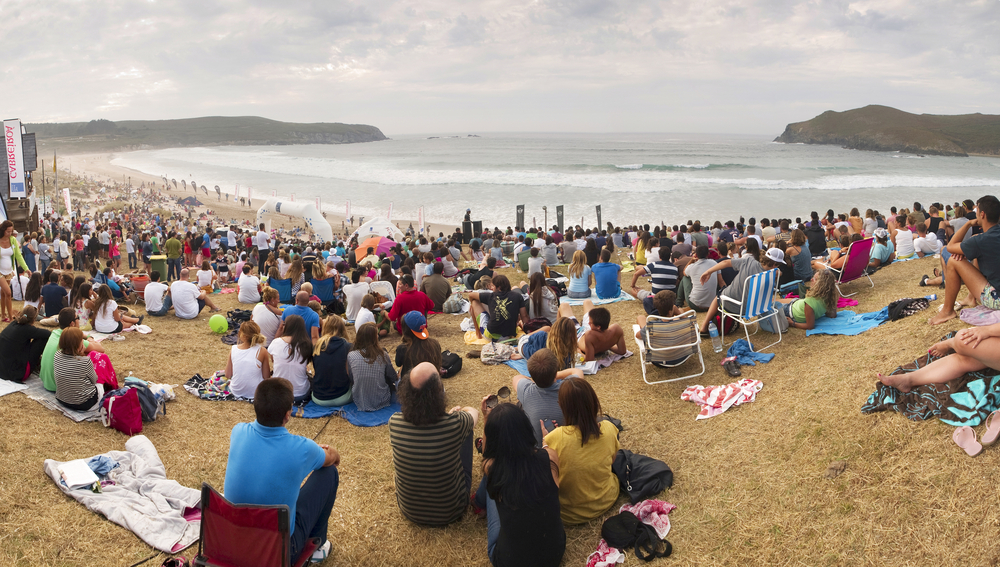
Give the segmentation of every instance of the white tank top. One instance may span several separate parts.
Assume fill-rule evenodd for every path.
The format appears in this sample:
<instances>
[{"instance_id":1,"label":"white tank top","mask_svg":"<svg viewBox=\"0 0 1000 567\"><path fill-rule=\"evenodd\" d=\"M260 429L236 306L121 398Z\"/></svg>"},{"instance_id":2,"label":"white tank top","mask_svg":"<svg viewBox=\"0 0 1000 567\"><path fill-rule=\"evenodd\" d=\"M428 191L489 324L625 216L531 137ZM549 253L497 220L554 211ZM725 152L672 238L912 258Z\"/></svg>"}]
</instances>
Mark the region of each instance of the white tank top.
<instances>
[{"instance_id":1,"label":"white tank top","mask_svg":"<svg viewBox=\"0 0 1000 567\"><path fill-rule=\"evenodd\" d=\"M256 388L262 380L261 363L257 358L262 347L257 345L247 349L240 349L236 344L231 347L232 371L233 371L230 385L230 392L237 396L252 399Z\"/></svg>"},{"instance_id":2,"label":"white tank top","mask_svg":"<svg viewBox=\"0 0 1000 567\"><path fill-rule=\"evenodd\" d=\"M7 248L0 248L0 274L7 275L14 272L13 261L14 250L12 246Z\"/></svg>"}]
</instances>

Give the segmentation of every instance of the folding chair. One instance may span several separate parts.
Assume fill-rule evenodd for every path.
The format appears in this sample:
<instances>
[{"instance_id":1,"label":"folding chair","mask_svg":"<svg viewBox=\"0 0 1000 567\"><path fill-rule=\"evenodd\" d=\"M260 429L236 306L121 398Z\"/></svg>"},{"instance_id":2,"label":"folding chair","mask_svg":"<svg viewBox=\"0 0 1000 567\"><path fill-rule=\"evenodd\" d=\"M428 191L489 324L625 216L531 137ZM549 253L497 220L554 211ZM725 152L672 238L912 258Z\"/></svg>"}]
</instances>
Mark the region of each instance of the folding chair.
<instances>
[{"instance_id":1,"label":"folding chair","mask_svg":"<svg viewBox=\"0 0 1000 567\"><path fill-rule=\"evenodd\" d=\"M282 303L292 303L294 299L291 294L292 284L290 279L272 279L268 278L267 285L273 288L279 292L279 301Z\"/></svg>"},{"instance_id":2,"label":"folding chair","mask_svg":"<svg viewBox=\"0 0 1000 567\"><path fill-rule=\"evenodd\" d=\"M325 305L330 302L334 301L334 278L330 277L321 280L317 279L312 279L313 293L319 298L321 303Z\"/></svg>"},{"instance_id":3,"label":"folding chair","mask_svg":"<svg viewBox=\"0 0 1000 567\"><path fill-rule=\"evenodd\" d=\"M290 562L290 514L288 506L235 505L227 500L207 483L203 483L201 499L201 523L198 555L194 558L193 565L200 567L294 567L301 567L307 563L320 543L316 538L308 539L294 564Z\"/></svg>"},{"instance_id":4,"label":"folding chair","mask_svg":"<svg viewBox=\"0 0 1000 567\"><path fill-rule=\"evenodd\" d=\"M846 258L840 270L828 266L828 268L837 274L836 287L840 295L846 297L854 295L859 292L846 295L842 293L840 286L861 278L862 276L868 279L872 288L874 288L874 284L867 272L867 268L870 261L871 251L873 244L873 238L866 238L852 243L848 249Z\"/></svg>"},{"instance_id":5,"label":"folding chair","mask_svg":"<svg viewBox=\"0 0 1000 567\"><path fill-rule=\"evenodd\" d=\"M660 383L684 380L699 376L705 373L706 369L700 346L701 340L694 311L671 318L647 315L644 339L636 338L642 369L644 382L651 385ZM684 364L696 354L702 371L681 377L649 382L647 376L647 364L665 368L675 368ZM639 333L640 329L639 325L633 325L633 334Z\"/></svg>"},{"instance_id":6,"label":"folding chair","mask_svg":"<svg viewBox=\"0 0 1000 567\"><path fill-rule=\"evenodd\" d=\"M774 307L774 299L779 272L776 268L749 277L744 283L743 294L740 301L734 300L724 295L720 296L720 313L724 320L728 318L743 326L747 340L753 350L748 328L750 324L758 323L762 320L782 316L782 311ZM778 341L755 350L759 351L772 347L782 341L780 327L775 319L775 327L778 331ZM720 330L723 343L725 338L725 323Z\"/></svg>"}]
</instances>

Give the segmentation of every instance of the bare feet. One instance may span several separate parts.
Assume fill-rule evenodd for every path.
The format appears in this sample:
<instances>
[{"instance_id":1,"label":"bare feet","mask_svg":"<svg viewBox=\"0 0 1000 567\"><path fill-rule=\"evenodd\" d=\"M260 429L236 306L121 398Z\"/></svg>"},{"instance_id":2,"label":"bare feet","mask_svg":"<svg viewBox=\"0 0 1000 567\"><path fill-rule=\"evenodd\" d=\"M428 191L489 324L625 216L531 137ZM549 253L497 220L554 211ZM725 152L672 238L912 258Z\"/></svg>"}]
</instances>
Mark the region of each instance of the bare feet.
<instances>
[{"instance_id":1,"label":"bare feet","mask_svg":"<svg viewBox=\"0 0 1000 567\"><path fill-rule=\"evenodd\" d=\"M880 373L876 375L881 383L887 386L893 387L904 393L908 393L911 388L910 381L907 373L903 373L889 376L884 376Z\"/></svg>"},{"instance_id":2,"label":"bare feet","mask_svg":"<svg viewBox=\"0 0 1000 567\"><path fill-rule=\"evenodd\" d=\"M954 311L953 306L945 306L945 309L940 312L929 320L929 324L934 325L940 324L957 317L957 313Z\"/></svg>"},{"instance_id":3,"label":"bare feet","mask_svg":"<svg viewBox=\"0 0 1000 567\"><path fill-rule=\"evenodd\" d=\"M974 297L971 294L959 302L962 307L975 307L978 303Z\"/></svg>"},{"instance_id":4,"label":"bare feet","mask_svg":"<svg viewBox=\"0 0 1000 567\"><path fill-rule=\"evenodd\" d=\"M951 339L937 343L928 349L929 354L936 357L942 357L951 353L955 350L951 345Z\"/></svg>"}]
</instances>

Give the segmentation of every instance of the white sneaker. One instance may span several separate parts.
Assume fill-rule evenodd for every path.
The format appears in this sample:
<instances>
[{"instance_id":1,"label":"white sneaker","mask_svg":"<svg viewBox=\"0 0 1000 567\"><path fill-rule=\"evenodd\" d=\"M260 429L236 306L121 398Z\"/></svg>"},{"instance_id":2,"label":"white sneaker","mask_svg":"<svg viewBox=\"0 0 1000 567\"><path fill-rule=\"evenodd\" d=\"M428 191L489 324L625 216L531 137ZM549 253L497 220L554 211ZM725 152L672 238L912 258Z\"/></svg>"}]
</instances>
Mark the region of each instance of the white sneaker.
<instances>
[{"instance_id":1,"label":"white sneaker","mask_svg":"<svg viewBox=\"0 0 1000 567\"><path fill-rule=\"evenodd\" d=\"M331 543L328 539L324 544L317 549L312 555L310 559L310 562L316 563L324 561L328 557L332 547Z\"/></svg>"}]
</instances>

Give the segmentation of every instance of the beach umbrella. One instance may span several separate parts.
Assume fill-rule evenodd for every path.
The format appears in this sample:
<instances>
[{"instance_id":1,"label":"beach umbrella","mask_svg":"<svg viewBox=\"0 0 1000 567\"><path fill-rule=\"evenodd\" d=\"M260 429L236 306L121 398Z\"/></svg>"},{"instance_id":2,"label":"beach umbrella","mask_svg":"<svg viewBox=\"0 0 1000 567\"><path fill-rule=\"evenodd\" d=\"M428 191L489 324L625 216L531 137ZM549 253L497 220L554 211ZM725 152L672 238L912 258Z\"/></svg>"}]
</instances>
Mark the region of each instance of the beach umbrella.
<instances>
[{"instance_id":1,"label":"beach umbrella","mask_svg":"<svg viewBox=\"0 0 1000 567\"><path fill-rule=\"evenodd\" d=\"M355 260L360 261L367 256L367 249L370 247L374 249L374 255L377 256L382 253L389 253L397 243L390 239L378 236L373 236L362 242L355 251Z\"/></svg>"}]
</instances>

